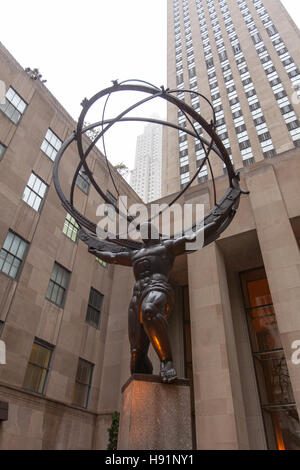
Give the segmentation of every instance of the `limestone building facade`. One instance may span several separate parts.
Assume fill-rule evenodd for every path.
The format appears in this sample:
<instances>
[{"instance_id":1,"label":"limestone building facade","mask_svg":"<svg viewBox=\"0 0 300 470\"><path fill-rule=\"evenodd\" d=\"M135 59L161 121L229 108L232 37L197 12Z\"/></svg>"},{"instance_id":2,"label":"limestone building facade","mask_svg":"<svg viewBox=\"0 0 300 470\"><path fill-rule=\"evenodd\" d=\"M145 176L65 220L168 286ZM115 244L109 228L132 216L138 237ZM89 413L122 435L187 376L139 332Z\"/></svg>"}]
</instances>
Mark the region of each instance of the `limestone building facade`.
<instances>
[{"instance_id":1,"label":"limestone building facade","mask_svg":"<svg viewBox=\"0 0 300 470\"><path fill-rule=\"evenodd\" d=\"M206 31L214 51L215 69L224 115L217 116L225 121L234 165L240 171L241 187L251 192L242 197L238 212L232 223L216 242L193 254L176 258L171 278L176 294L176 306L170 321L174 360L179 376L190 378L192 392L193 444L195 449L300 449L300 252L300 159L297 127L300 105L294 95L295 83L287 65L300 65L297 43L299 32L279 2L240 1L168 0L169 57L168 88L176 88L176 64L175 35L179 34L177 17L180 25L184 87L197 86L190 82L186 41L183 30L189 17L198 90L212 99L207 73L200 74L200 64L206 63L201 40L198 12L202 7L205 21L200 27L215 21ZM0 105L0 179L1 207L0 230L0 339L6 344L6 364L0 364L0 402L9 404L7 420L0 421L0 449L106 449L112 413L120 408L120 392L129 375L129 347L127 331L127 309L133 285L133 275L127 267L105 266L89 254L85 245L76 236L77 225L61 206L52 183L53 159L62 141L73 131L75 123L42 83L31 79L2 45L0 49L1 73L7 89L6 102ZM160 203L169 202L196 170L199 151L188 137L187 144L177 130L165 133L163 161L163 186L165 194ZM212 28L221 29L234 83L242 114L248 135L252 153L241 153L238 134L232 113L223 74ZM237 35L249 69L256 93L272 142L264 146L258 137L262 124L254 121L238 68L235 56L224 20L233 39ZM81 211L94 220L99 199L83 172L77 182L75 204ZM180 202L213 204L213 186L209 171L187 190ZM266 48L278 76L270 80L281 80L272 84L265 73L247 25L257 26ZM104 189L115 196L103 158L96 149L89 161L93 172ZM75 148L70 148L62 174L63 187L68 187L78 158ZM223 194L229 184L221 163L216 158L212 163L218 196ZM138 196L115 171L120 190L133 202L139 201ZM281 98L272 89L281 83L287 94L291 107L283 109ZM186 177L181 177L181 158L189 166ZM170 108L169 119L175 122L183 118ZM266 20L276 27L271 36L263 25ZM288 51L290 64L284 63L282 42ZM151 352L157 374L158 364L155 355Z\"/></svg>"},{"instance_id":2,"label":"limestone building facade","mask_svg":"<svg viewBox=\"0 0 300 470\"><path fill-rule=\"evenodd\" d=\"M5 84L6 98L0 106L0 186L1 198L0 246L0 335L6 347L6 364L0 364L0 401L9 405L7 421L0 421L0 449L105 449L108 441L107 429L111 424L111 414L119 408L120 387L128 377L128 363L124 368L124 377L120 372L128 357L127 332L127 307L132 287L131 273L121 268L106 265L87 253L87 248L77 237L78 225L61 205L52 182L53 161L61 144L75 129L75 123L60 104L40 81L31 78L2 45L0 45L0 61L1 79ZM97 223L96 210L100 200L82 171L76 182L75 206ZM114 190L103 156L96 149L91 156L89 164L100 185L113 196ZM63 189L68 189L78 161L75 147L70 149L60 175ZM140 200L135 193L112 167L113 173L121 193L127 195L129 204Z\"/></svg>"}]
</instances>

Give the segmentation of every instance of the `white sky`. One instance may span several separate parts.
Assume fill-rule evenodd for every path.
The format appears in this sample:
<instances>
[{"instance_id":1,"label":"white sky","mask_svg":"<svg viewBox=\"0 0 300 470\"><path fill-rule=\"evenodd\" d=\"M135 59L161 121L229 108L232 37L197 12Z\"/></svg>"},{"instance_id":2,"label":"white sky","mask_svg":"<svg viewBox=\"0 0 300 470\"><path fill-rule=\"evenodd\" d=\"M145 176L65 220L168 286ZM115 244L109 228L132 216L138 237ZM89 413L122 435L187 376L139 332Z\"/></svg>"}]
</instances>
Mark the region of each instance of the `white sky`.
<instances>
[{"instance_id":1,"label":"white sky","mask_svg":"<svg viewBox=\"0 0 300 470\"><path fill-rule=\"evenodd\" d=\"M11 0L7 2L1 2L1 15L0 40L3 44L23 67L38 68L47 81L46 85L76 121L81 110L80 104L83 98L89 98L102 89L110 86L113 79L124 80L134 78L145 80L158 86L166 85L166 48L167 27L166 10L167 0L54 0L50 2L43 0ZM134 163L136 136L143 131L144 124L120 124L110 135L106 142L108 156L113 164L123 160L131 169ZM282 0L296 23L300 28L300 0ZM148 109L140 112L149 115L155 113L164 118L164 107L156 100ZM120 112L127 106L127 97L120 100ZM100 120L101 116L88 121Z\"/></svg>"}]
</instances>

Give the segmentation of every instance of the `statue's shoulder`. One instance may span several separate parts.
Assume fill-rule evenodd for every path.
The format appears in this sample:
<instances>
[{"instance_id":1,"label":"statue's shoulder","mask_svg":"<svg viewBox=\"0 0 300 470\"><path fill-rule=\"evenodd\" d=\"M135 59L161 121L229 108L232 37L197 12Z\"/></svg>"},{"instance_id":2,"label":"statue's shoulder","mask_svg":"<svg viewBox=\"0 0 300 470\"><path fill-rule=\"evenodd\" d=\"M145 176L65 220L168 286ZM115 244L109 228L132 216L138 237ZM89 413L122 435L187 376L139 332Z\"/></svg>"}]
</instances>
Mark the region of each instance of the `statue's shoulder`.
<instances>
[{"instance_id":1,"label":"statue's shoulder","mask_svg":"<svg viewBox=\"0 0 300 470\"><path fill-rule=\"evenodd\" d=\"M168 239L167 240L163 240L162 243L163 246L167 249L172 249L172 248L174 245L174 240Z\"/></svg>"}]
</instances>

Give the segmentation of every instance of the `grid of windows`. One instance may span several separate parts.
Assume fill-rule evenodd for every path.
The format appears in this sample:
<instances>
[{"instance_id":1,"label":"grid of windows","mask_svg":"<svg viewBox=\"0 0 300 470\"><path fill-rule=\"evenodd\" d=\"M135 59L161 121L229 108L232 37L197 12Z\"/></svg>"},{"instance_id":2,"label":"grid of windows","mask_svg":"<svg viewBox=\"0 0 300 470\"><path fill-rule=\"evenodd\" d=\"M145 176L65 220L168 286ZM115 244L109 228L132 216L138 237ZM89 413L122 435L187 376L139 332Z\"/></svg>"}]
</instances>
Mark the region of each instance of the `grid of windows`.
<instances>
[{"instance_id":1,"label":"grid of windows","mask_svg":"<svg viewBox=\"0 0 300 470\"><path fill-rule=\"evenodd\" d=\"M69 214L67 214L64 222L63 231L64 234L73 241L76 242L77 240L78 235L79 227L75 219Z\"/></svg>"},{"instance_id":2,"label":"grid of windows","mask_svg":"<svg viewBox=\"0 0 300 470\"><path fill-rule=\"evenodd\" d=\"M91 288L90 292L88 305L86 317L86 322L93 326L93 327L98 328L99 326L102 306L104 297L100 292L93 288Z\"/></svg>"},{"instance_id":3,"label":"grid of windows","mask_svg":"<svg viewBox=\"0 0 300 470\"><path fill-rule=\"evenodd\" d=\"M74 393L73 398L73 404L84 408L88 407L90 391L92 382L94 364L91 363L81 358L79 358L76 376L75 383Z\"/></svg>"},{"instance_id":4,"label":"grid of windows","mask_svg":"<svg viewBox=\"0 0 300 470\"><path fill-rule=\"evenodd\" d=\"M70 272L55 262L51 275L46 295L47 299L55 304L60 307L63 307L65 301L67 289L69 284Z\"/></svg>"},{"instance_id":5,"label":"grid of windows","mask_svg":"<svg viewBox=\"0 0 300 470\"><path fill-rule=\"evenodd\" d=\"M23 261L29 244L24 240L20 237L11 231L9 231L7 235L2 248L0 252L0 269L2 272L15 279L17 276L21 267Z\"/></svg>"},{"instance_id":6,"label":"grid of windows","mask_svg":"<svg viewBox=\"0 0 300 470\"><path fill-rule=\"evenodd\" d=\"M216 114L217 132L224 145L228 138L227 129L225 123L223 106L218 84L215 67L212 54L211 44L209 39L205 15L201 1L197 1L197 11L202 39L203 50L205 55L209 84L212 101ZM234 83L221 32L219 22L216 16L213 3L209 3L209 11L212 27L214 32L215 40L221 64L224 80L229 93L235 89ZM208 177L207 169L203 167L198 177L200 182L206 181ZM198 160L202 158L204 152L200 151L196 151L196 159ZM226 147L230 150L230 146Z\"/></svg>"},{"instance_id":7,"label":"grid of windows","mask_svg":"<svg viewBox=\"0 0 300 470\"><path fill-rule=\"evenodd\" d=\"M7 147L3 144L0 142L0 160L1 160L5 152Z\"/></svg>"},{"instance_id":8,"label":"grid of windows","mask_svg":"<svg viewBox=\"0 0 300 470\"><path fill-rule=\"evenodd\" d=\"M262 39L258 31L257 26L246 4L245 0L238 0L238 4L256 48L259 57L266 74L269 82L289 131L292 139L296 146L299 139L300 141L300 126L296 127L291 131L288 125L293 121L297 122L297 117L287 95L286 91L283 86L274 65ZM293 86L300 78L300 73L275 27L265 8L260 0L253 0L254 7L256 8L258 14L285 69L291 80ZM275 155L275 151L271 139L269 139L269 143L261 143L264 152L264 156L268 158L273 151Z\"/></svg>"},{"instance_id":9,"label":"grid of windows","mask_svg":"<svg viewBox=\"0 0 300 470\"><path fill-rule=\"evenodd\" d=\"M259 130L257 126L260 122L258 118L265 121L260 105L246 61L244 54L240 46L239 45L239 50L235 57L236 62L252 116L258 134L259 136ZM245 18L251 35L254 39L254 43L261 39L257 29L254 25L252 18L248 9L244 4L239 8L242 8L242 13ZM248 135L244 134L243 138L249 142L248 147L241 152L244 166L248 166L255 162ZM236 31L232 21L226 28L229 38L236 45L238 40ZM276 152L270 135L268 145L267 145L260 140L263 154L266 158L266 152ZM226 0L221 2L220 0L218 2L222 4L221 9L224 21L230 16ZM239 145L241 142L241 138L240 129L241 125L245 127L244 131L246 131L246 127L243 119L243 122L235 120L235 124ZM237 108L233 114L234 118L238 117L238 110ZM268 132L267 124L265 124L266 132ZM236 93L236 100L238 100Z\"/></svg>"},{"instance_id":10,"label":"grid of windows","mask_svg":"<svg viewBox=\"0 0 300 470\"><path fill-rule=\"evenodd\" d=\"M46 193L47 185L37 176L33 173L31 173L23 194L22 198L24 202L25 202L37 212L40 210L42 201Z\"/></svg>"},{"instance_id":11,"label":"grid of windows","mask_svg":"<svg viewBox=\"0 0 300 470\"><path fill-rule=\"evenodd\" d=\"M41 146L41 150L53 161L55 160L56 155L62 144L62 141L55 135L53 131L49 128L46 133L46 135L43 141Z\"/></svg>"},{"instance_id":12,"label":"grid of windows","mask_svg":"<svg viewBox=\"0 0 300 470\"><path fill-rule=\"evenodd\" d=\"M10 86L5 97L5 104L0 104L0 108L3 112L14 124L18 124L21 118L24 113L27 106L26 102L22 99L20 95Z\"/></svg>"},{"instance_id":13,"label":"grid of windows","mask_svg":"<svg viewBox=\"0 0 300 470\"><path fill-rule=\"evenodd\" d=\"M46 342L36 338L33 344L23 383L23 387L36 393L45 394L45 390L48 376L51 364L52 355L53 353L54 347Z\"/></svg>"}]
</instances>

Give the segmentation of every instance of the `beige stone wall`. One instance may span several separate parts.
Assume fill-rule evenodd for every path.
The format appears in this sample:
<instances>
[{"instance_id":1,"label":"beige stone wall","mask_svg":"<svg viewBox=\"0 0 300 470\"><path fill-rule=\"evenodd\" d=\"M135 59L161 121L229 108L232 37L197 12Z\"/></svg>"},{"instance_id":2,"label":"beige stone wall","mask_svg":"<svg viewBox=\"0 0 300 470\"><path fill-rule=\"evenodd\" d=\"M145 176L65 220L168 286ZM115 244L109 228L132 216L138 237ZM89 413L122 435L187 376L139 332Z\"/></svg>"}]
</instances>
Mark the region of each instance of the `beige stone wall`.
<instances>
[{"instance_id":1,"label":"beige stone wall","mask_svg":"<svg viewBox=\"0 0 300 470\"><path fill-rule=\"evenodd\" d=\"M14 392L10 402L9 421L1 426L1 448L6 448L10 436L14 435L9 448L43 448L106 448L108 422L112 412L118 408L120 387L116 387L112 374L105 374L109 365L107 340L111 340L112 321L119 316L123 325L120 329L119 342L123 342L127 334L126 322L128 298L132 288L132 280L126 269L120 270L124 278L119 282L119 268L110 266L104 269L87 250L86 245L81 242L75 243L62 233L66 212L61 205L52 182L53 163L40 149L48 127L62 140L70 135L75 127L75 123L44 85L31 79L0 44L0 57L1 77L7 86L12 86L29 105L17 126L0 111L0 141L8 147L0 163L0 196L1 200L0 239L1 248L9 228L30 243L29 249L18 278L14 280L0 272L0 319L5 322L1 338L6 343L7 364L0 367L0 382L7 398L10 392L4 385L14 386L20 393ZM32 346L35 337L48 342L55 348L44 399L22 393L23 380ZM72 404L77 366L79 356L95 365L88 410L69 411ZM45 298L52 269L55 261L70 271L71 275L64 308L59 308ZM37 213L22 200L22 194L32 170L49 185L41 211ZM91 286L104 294L100 328L94 328L85 322L89 295ZM114 191L103 156L97 151L93 151L88 161L93 175L104 191ZM87 196L76 186L75 195L75 206L85 215L97 223L96 208L101 201L93 187ZM66 152L61 167L60 178L62 189L68 191L78 160L75 145ZM128 194L129 204L138 201L136 194L113 168L112 170L121 194ZM41 429L53 420L54 430L57 425L59 432L53 432L50 437ZM118 371L119 385L123 355L121 349L115 352L115 361L120 363ZM93 430L97 422L105 423L98 437L93 442ZM33 434L26 435L27 418L22 425L23 415L32 421ZM105 395L114 389L115 395L109 407L105 406ZM53 416L48 410L54 400L62 405L54 406ZM73 418L61 418L69 413L74 419L74 426L70 424ZM118 305L112 305L112 298L120 300ZM34 403L38 403L39 412L34 412ZM109 415L102 415L104 409L108 410ZM105 376L105 391L101 386ZM74 438L66 436L74 431ZM129 372L127 362L125 366L128 377ZM56 415L61 423L56 425ZM31 407L33 416L29 418Z\"/></svg>"}]
</instances>

